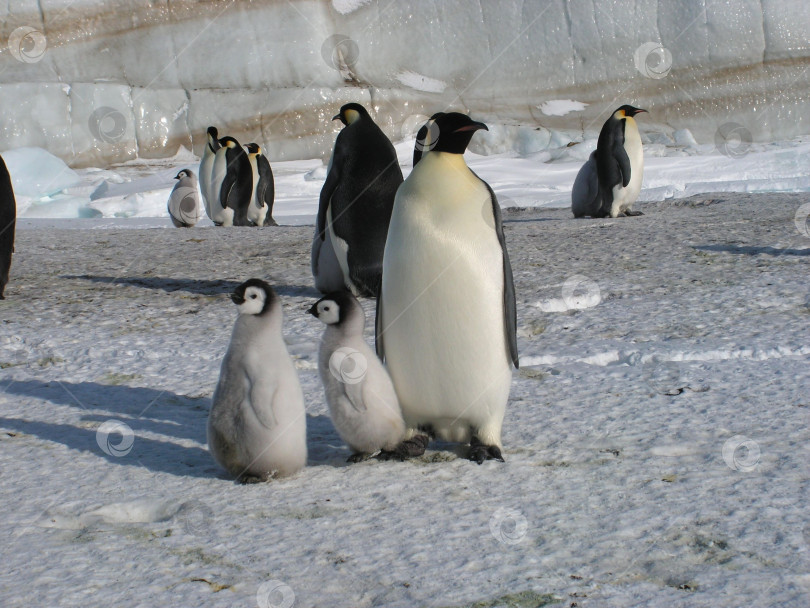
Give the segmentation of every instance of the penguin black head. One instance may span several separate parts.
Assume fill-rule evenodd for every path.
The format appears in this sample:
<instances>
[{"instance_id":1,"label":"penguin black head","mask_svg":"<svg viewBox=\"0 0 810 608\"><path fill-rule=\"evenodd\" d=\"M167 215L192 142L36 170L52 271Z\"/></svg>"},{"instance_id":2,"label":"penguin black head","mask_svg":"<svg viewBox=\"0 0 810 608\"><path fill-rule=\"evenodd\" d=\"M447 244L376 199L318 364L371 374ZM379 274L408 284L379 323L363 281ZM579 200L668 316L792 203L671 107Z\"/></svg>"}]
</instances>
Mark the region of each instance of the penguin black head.
<instances>
[{"instance_id":1,"label":"penguin black head","mask_svg":"<svg viewBox=\"0 0 810 608\"><path fill-rule=\"evenodd\" d=\"M619 119L621 118L632 117L639 113L647 112L647 110L634 107L630 105L623 105L614 112L614 116Z\"/></svg>"},{"instance_id":2,"label":"penguin black head","mask_svg":"<svg viewBox=\"0 0 810 608\"><path fill-rule=\"evenodd\" d=\"M226 147L232 149L238 148L241 146L236 139L229 136L227 136L220 139L219 142L222 147Z\"/></svg>"},{"instance_id":3,"label":"penguin black head","mask_svg":"<svg viewBox=\"0 0 810 608\"><path fill-rule=\"evenodd\" d=\"M193 177L193 173L188 169L183 169L173 178L178 180L185 177L189 177L189 178Z\"/></svg>"},{"instance_id":4,"label":"penguin black head","mask_svg":"<svg viewBox=\"0 0 810 608\"><path fill-rule=\"evenodd\" d=\"M271 286L266 282L260 279L252 278L239 285L230 296L232 301L237 305L240 315L263 315L269 311L277 298Z\"/></svg>"},{"instance_id":5,"label":"penguin black head","mask_svg":"<svg viewBox=\"0 0 810 608\"><path fill-rule=\"evenodd\" d=\"M259 145L255 143L249 143L246 147L249 154L260 154L262 153L261 149Z\"/></svg>"},{"instance_id":6,"label":"penguin black head","mask_svg":"<svg viewBox=\"0 0 810 608\"><path fill-rule=\"evenodd\" d=\"M340 112L331 120L339 120L346 126L353 123L363 117L369 117L367 110L362 105L355 103L349 103L341 107Z\"/></svg>"},{"instance_id":7,"label":"penguin black head","mask_svg":"<svg viewBox=\"0 0 810 608\"><path fill-rule=\"evenodd\" d=\"M362 313L362 308L356 298L348 291L338 291L327 294L306 311L327 325L343 325L346 321L356 319L358 312Z\"/></svg>"},{"instance_id":8,"label":"penguin black head","mask_svg":"<svg viewBox=\"0 0 810 608\"><path fill-rule=\"evenodd\" d=\"M218 141L218 132L217 128L213 126L209 126L207 130L207 134L213 139Z\"/></svg>"},{"instance_id":9,"label":"penguin black head","mask_svg":"<svg viewBox=\"0 0 810 608\"><path fill-rule=\"evenodd\" d=\"M207 145L212 152L215 152L221 147L219 141L218 136L218 132L217 127L209 126L207 130Z\"/></svg>"},{"instance_id":10,"label":"penguin black head","mask_svg":"<svg viewBox=\"0 0 810 608\"><path fill-rule=\"evenodd\" d=\"M433 115L427 123L421 127L417 135L416 147L414 155L414 166L421 158L422 154L428 151L446 152L454 154L463 154L468 146L475 131L489 129L484 123L474 121L467 115L456 112L446 113L440 112Z\"/></svg>"}]
</instances>

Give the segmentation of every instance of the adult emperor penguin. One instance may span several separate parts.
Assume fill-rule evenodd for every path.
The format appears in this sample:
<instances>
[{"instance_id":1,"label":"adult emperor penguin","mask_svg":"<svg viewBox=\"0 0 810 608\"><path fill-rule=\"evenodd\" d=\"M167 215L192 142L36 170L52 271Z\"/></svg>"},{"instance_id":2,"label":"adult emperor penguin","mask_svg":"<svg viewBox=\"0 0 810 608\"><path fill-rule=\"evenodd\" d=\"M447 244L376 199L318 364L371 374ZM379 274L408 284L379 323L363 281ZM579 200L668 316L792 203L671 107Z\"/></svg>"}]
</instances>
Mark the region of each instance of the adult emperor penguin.
<instances>
[{"instance_id":1,"label":"adult emperor penguin","mask_svg":"<svg viewBox=\"0 0 810 608\"><path fill-rule=\"evenodd\" d=\"M308 312L326 324L319 352L319 371L333 423L340 436L352 451L349 462L359 462L380 451L395 452L405 435L405 425L391 379L381 362L363 338L365 319L363 308L351 293L346 290L329 294L314 304Z\"/></svg>"},{"instance_id":2,"label":"adult emperor penguin","mask_svg":"<svg viewBox=\"0 0 810 608\"><path fill-rule=\"evenodd\" d=\"M174 179L178 180L170 195L167 206L170 217L175 227L194 227L201 217L201 211L197 186L197 180L192 171L188 169L182 169Z\"/></svg>"},{"instance_id":3,"label":"adult emperor penguin","mask_svg":"<svg viewBox=\"0 0 810 608\"><path fill-rule=\"evenodd\" d=\"M272 212L274 201L274 177L268 159L264 155L260 146L255 143L251 143L246 146L252 173L252 190L251 203L248 210L248 220L258 226L278 226L272 216Z\"/></svg>"},{"instance_id":4,"label":"adult emperor penguin","mask_svg":"<svg viewBox=\"0 0 810 608\"><path fill-rule=\"evenodd\" d=\"M377 307L377 351L385 360L397 393L411 442L426 443L424 433L454 442L471 442L470 458L480 464L487 459L502 459L501 429L511 385L512 367L518 367L516 339L516 308L512 272L505 242L499 205L491 187L468 168L462 156L474 133L487 126L459 113L440 114L427 129L429 153L424 154L397 192L384 255L382 288ZM420 453L420 445L413 445L411 455Z\"/></svg>"},{"instance_id":5,"label":"adult emperor penguin","mask_svg":"<svg viewBox=\"0 0 810 608\"><path fill-rule=\"evenodd\" d=\"M597 172L596 155L596 150L590 154L588 161L582 166L575 179L572 190L572 211L575 218L581 218L587 216L598 217L601 209L601 200L599 196L599 184Z\"/></svg>"},{"instance_id":6,"label":"adult emperor penguin","mask_svg":"<svg viewBox=\"0 0 810 608\"><path fill-rule=\"evenodd\" d=\"M0 155L0 299L4 299L4 290L9 278L9 274L14 247L16 216L16 201L9 173L2 157Z\"/></svg>"},{"instance_id":7,"label":"adult emperor penguin","mask_svg":"<svg viewBox=\"0 0 810 608\"><path fill-rule=\"evenodd\" d=\"M648 111L624 104L614 112L603 125L597 142L596 160L601 202L600 217L617 217L622 214L629 216L643 215L641 211L632 211L631 208L640 193L643 174L643 153L641 139L634 116L639 113Z\"/></svg>"},{"instance_id":8,"label":"adult emperor penguin","mask_svg":"<svg viewBox=\"0 0 810 608\"><path fill-rule=\"evenodd\" d=\"M306 419L303 395L296 371L288 353L282 334L282 314L281 303L268 283L258 279L250 279L237 287L231 297L239 312L233 331L230 344L224 358L207 425L209 449L217 462L240 481L249 482L291 475L303 468L307 458L306 435Z\"/></svg>"},{"instance_id":9,"label":"adult emperor penguin","mask_svg":"<svg viewBox=\"0 0 810 608\"><path fill-rule=\"evenodd\" d=\"M339 266L345 287L358 296L376 296L380 286L383 253L396 191L403 180L394 147L363 106L355 102L343 106L333 120L339 119L345 126L336 139L325 182L321 191L315 237L321 244L314 243L312 250L312 267L317 289L337 290L335 278L328 272L335 270L328 251L331 247Z\"/></svg>"},{"instance_id":10,"label":"adult emperor penguin","mask_svg":"<svg viewBox=\"0 0 810 608\"><path fill-rule=\"evenodd\" d=\"M247 216L252 194L253 179L249 160L245 151L234 137L224 137L219 140L221 148L216 152L211 189L214 199L211 205L211 218L215 224L225 226L246 226L250 224Z\"/></svg>"},{"instance_id":11,"label":"adult emperor penguin","mask_svg":"<svg viewBox=\"0 0 810 608\"><path fill-rule=\"evenodd\" d=\"M218 139L218 131L214 126L209 126L206 134L207 140L203 152L198 172L199 186L206 212L210 219L212 212L211 212L213 197L211 191L211 186L216 152L221 146Z\"/></svg>"}]
</instances>

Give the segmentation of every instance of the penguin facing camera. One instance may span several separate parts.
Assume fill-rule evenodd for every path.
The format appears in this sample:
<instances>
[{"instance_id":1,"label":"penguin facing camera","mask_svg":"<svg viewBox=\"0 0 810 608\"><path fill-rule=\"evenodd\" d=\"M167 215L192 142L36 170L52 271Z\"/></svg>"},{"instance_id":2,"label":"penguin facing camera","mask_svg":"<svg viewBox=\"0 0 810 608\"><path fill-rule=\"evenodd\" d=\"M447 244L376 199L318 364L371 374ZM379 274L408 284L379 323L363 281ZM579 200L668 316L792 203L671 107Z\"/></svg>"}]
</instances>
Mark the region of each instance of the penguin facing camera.
<instances>
[{"instance_id":1,"label":"penguin facing camera","mask_svg":"<svg viewBox=\"0 0 810 608\"><path fill-rule=\"evenodd\" d=\"M218 139L218 131L216 127L209 126L206 133L207 140L202 155L198 172L199 185L202 198L206 213L210 219L214 220L212 213L212 208L215 198L212 193L212 185L215 157L216 152L221 146Z\"/></svg>"},{"instance_id":2,"label":"penguin facing camera","mask_svg":"<svg viewBox=\"0 0 810 608\"><path fill-rule=\"evenodd\" d=\"M215 155L212 180L211 193L214 199L211 203L211 218L215 224L223 226L249 226L248 211L253 191L253 177L249 159L245 151L235 138L227 136L218 140L221 146Z\"/></svg>"},{"instance_id":3,"label":"penguin facing camera","mask_svg":"<svg viewBox=\"0 0 810 608\"><path fill-rule=\"evenodd\" d=\"M429 435L453 442L470 442L469 458L479 464L488 459L502 460L501 430L512 379L512 368L519 366L516 339L516 307L512 272L503 231L499 204L490 186L468 168L462 155L476 130L488 130L486 125L457 112L436 115L423 127L430 136L429 151L423 151L413 170L397 191L383 262L382 287L377 304L377 352L385 361L397 393L414 455L423 452Z\"/></svg>"},{"instance_id":4,"label":"penguin facing camera","mask_svg":"<svg viewBox=\"0 0 810 608\"><path fill-rule=\"evenodd\" d=\"M319 351L319 371L333 423L340 436L353 452L347 461L359 462L381 451L395 454L405 434L405 425L391 379L382 364L363 338L365 316L362 306L348 290L327 294L307 311L326 325Z\"/></svg>"},{"instance_id":5,"label":"penguin facing camera","mask_svg":"<svg viewBox=\"0 0 810 608\"><path fill-rule=\"evenodd\" d=\"M259 145L255 143L251 143L246 146L252 173L252 189L251 202L247 214L248 220L253 224L260 227L265 225L272 226L278 225L272 217L272 213L274 201L274 179L270 164Z\"/></svg>"},{"instance_id":6,"label":"penguin facing camera","mask_svg":"<svg viewBox=\"0 0 810 608\"><path fill-rule=\"evenodd\" d=\"M324 293L347 288L356 296L376 297L381 282L382 260L395 194L403 179L394 147L361 104L351 103L343 106L333 120L340 120L345 126L337 136L325 181L320 194L317 222L312 249L311 265L316 287Z\"/></svg>"},{"instance_id":7,"label":"penguin facing camera","mask_svg":"<svg viewBox=\"0 0 810 608\"><path fill-rule=\"evenodd\" d=\"M623 105L614 112L603 125L598 140L596 152L596 165L601 205L595 217L640 216L642 212L632 210L632 206L636 201L641 189L644 163L642 142L634 116L647 110L641 109L628 105Z\"/></svg>"},{"instance_id":8,"label":"penguin facing camera","mask_svg":"<svg viewBox=\"0 0 810 608\"><path fill-rule=\"evenodd\" d=\"M167 205L168 212L175 227L193 227L199 220L202 214L199 198L196 177L190 169L182 169L175 178L177 181L170 195Z\"/></svg>"},{"instance_id":9,"label":"penguin facing camera","mask_svg":"<svg viewBox=\"0 0 810 608\"><path fill-rule=\"evenodd\" d=\"M9 275L14 247L16 220L16 201L9 173L1 155L0 158L0 300L5 299L4 291L9 279Z\"/></svg>"},{"instance_id":10,"label":"penguin facing camera","mask_svg":"<svg viewBox=\"0 0 810 608\"><path fill-rule=\"evenodd\" d=\"M207 424L208 446L215 460L240 482L247 483L292 475L304 467L307 459L305 406L303 395L296 370L287 350L282 333L282 310L280 301L268 283L259 279L249 279L237 287L231 296L238 309L238 315L222 365Z\"/></svg>"}]
</instances>

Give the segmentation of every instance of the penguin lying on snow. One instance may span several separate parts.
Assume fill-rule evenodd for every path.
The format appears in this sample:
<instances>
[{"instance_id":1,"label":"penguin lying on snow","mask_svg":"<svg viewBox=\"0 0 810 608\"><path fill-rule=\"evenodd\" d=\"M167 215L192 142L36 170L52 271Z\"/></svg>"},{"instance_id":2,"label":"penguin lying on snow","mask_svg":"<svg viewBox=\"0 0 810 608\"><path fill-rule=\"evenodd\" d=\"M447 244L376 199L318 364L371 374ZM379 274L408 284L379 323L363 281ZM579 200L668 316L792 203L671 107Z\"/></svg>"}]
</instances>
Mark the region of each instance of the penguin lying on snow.
<instances>
[{"instance_id":1,"label":"penguin lying on snow","mask_svg":"<svg viewBox=\"0 0 810 608\"><path fill-rule=\"evenodd\" d=\"M382 258L396 191L403 180L394 147L363 106L355 103L343 105L337 118L346 126L338 135L320 196L317 224L312 251L312 269L316 286L322 293L347 288L358 296L376 296L381 280ZM340 276L336 271L336 265L340 270Z\"/></svg>"},{"instance_id":2,"label":"penguin lying on snow","mask_svg":"<svg viewBox=\"0 0 810 608\"><path fill-rule=\"evenodd\" d=\"M272 216L272 212L274 201L274 179L270 164L259 145L255 143L251 143L246 146L252 173L252 189L251 202L247 214L248 220L257 226L278 226Z\"/></svg>"},{"instance_id":3,"label":"penguin lying on snow","mask_svg":"<svg viewBox=\"0 0 810 608\"><path fill-rule=\"evenodd\" d=\"M179 172L175 178L178 181L171 192L167 206L168 212L175 227L193 227L199 221L201 214L196 178L191 170L185 169Z\"/></svg>"},{"instance_id":4,"label":"penguin lying on snow","mask_svg":"<svg viewBox=\"0 0 810 608\"><path fill-rule=\"evenodd\" d=\"M498 202L489 185L468 168L462 156L474 133L487 127L458 112L436 115L424 128L424 148L411 174L398 189L385 248L381 293L377 303L377 351L385 360L397 394L410 437L402 446L411 456L423 453L427 438L421 431L452 442L471 442L470 458L480 464L487 459L502 459L501 429L511 385L512 367L518 367L515 296L511 267L506 247Z\"/></svg>"},{"instance_id":5,"label":"penguin lying on snow","mask_svg":"<svg viewBox=\"0 0 810 608\"><path fill-rule=\"evenodd\" d=\"M319 352L319 371L333 423L338 433L353 451L348 462L359 462L380 451L394 452L404 437L405 427L395 391L390 378L382 364L363 338L365 315L360 303L347 290L329 294L314 304L308 311L326 325Z\"/></svg>"},{"instance_id":6,"label":"penguin lying on snow","mask_svg":"<svg viewBox=\"0 0 810 608\"><path fill-rule=\"evenodd\" d=\"M632 211L631 207L638 197L641 189L644 162L641 138L634 116L639 113L648 111L628 105L623 105L613 113L604 124L599 135L596 152L596 164L601 204L597 217L617 217L622 214L629 216L644 215L639 211Z\"/></svg>"},{"instance_id":7,"label":"penguin lying on snow","mask_svg":"<svg viewBox=\"0 0 810 608\"><path fill-rule=\"evenodd\" d=\"M208 420L207 431L209 449L217 462L240 481L249 482L291 475L305 466L307 457L306 436L306 419L303 395L296 371L288 353L281 331L282 315L281 304L268 283L258 279L250 279L237 287L231 297L239 311L229 346L223 361Z\"/></svg>"},{"instance_id":8,"label":"penguin lying on snow","mask_svg":"<svg viewBox=\"0 0 810 608\"><path fill-rule=\"evenodd\" d=\"M0 155L0 299L4 299L4 290L9 278L9 274L14 246L16 218L16 201L9 173L4 161Z\"/></svg>"}]
</instances>

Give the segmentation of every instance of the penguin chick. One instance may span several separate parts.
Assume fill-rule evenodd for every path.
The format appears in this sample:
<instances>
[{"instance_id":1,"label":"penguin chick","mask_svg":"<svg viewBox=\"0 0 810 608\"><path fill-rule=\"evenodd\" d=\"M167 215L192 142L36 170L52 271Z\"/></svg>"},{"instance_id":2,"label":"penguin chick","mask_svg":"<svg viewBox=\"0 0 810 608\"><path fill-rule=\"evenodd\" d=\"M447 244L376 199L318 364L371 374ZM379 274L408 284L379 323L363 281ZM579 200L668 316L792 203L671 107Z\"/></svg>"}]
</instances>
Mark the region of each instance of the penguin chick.
<instances>
[{"instance_id":1,"label":"penguin chick","mask_svg":"<svg viewBox=\"0 0 810 608\"><path fill-rule=\"evenodd\" d=\"M364 311L355 297L347 291L329 293L313 305L308 312L326 324L319 352L319 371L333 423L339 435L353 452L348 461L359 462L380 451L395 453L405 433L405 425L391 379L380 361L363 338L365 319Z\"/></svg>"},{"instance_id":2,"label":"penguin chick","mask_svg":"<svg viewBox=\"0 0 810 608\"><path fill-rule=\"evenodd\" d=\"M171 192L167 206L168 212L175 227L194 227L201 217L201 211L196 178L191 170L185 169L179 172L175 178L178 181Z\"/></svg>"},{"instance_id":3,"label":"penguin chick","mask_svg":"<svg viewBox=\"0 0 810 608\"><path fill-rule=\"evenodd\" d=\"M294 474L305 466L307 457L306 436L306 419L303 395L295 368L289 356L282 334L282 311L280 301L268 283L258 279L250 279L237 287L230 298L238 306L239 315L235 323L230 344L223 361L208 420L208 446L215 460L232 475L242 482L262 481Z\"/></svg>"},{"instance_id":4,"label":"penguin chick","mask_svg":"<svg viewBox=\"0 0 810 608\"><path fill-rule=\"evenodd\" d=\"M588 161L582 166L575 179L572 190L572 211L575 218L581 218L586 216L597 217L601 208L601 200L599 196L599 185L597 173L596 156L596 150L589 157Z\"/></svg>"}]
</instances>

